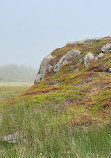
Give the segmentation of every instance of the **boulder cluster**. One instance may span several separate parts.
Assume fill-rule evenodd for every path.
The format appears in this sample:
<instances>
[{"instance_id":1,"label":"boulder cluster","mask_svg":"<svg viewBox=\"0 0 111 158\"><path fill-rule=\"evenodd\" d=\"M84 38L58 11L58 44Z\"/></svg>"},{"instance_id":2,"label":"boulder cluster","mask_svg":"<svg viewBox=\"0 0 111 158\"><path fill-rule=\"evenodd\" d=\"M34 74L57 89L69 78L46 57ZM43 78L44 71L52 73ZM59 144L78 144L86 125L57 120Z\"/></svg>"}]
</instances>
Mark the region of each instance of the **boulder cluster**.
<instances>
[{"instance_id":1,"label":"boulder cluster","mask_svg":"<svg viewBox=\"0 0 111 158\"><path fill-rule=\"evenodd\" d=\"M60 71L65 64L70 64L71 60L72 59L77 57L81 55L82 53L83 52L78 49L75 48L69 51L59 59L59 61L52 66L51 63L51 61L55 58L57 57L55 56L53 56L52 53L45 57L41 63L39 70L39 72L38 72L34 83L36 83L43 80L47 71L51 71L56 72ZM98 60L98 59L103 57L104 55L104 53L111 53L111 43L106 43L108 44L103 45L99 54L97 56L96 53L90 52L89 52L82 57L82 58L79 62L83 61L84 67L88 67L89 64L94 60ZM102 40L102 38L96 38L92 39L88 39L77 42L75 42L67 43L70 45L78 44L85 45L89 45L93 44ZM108 72L111 72L111 68L109 68Z\"/></svg>"}]
</instances>

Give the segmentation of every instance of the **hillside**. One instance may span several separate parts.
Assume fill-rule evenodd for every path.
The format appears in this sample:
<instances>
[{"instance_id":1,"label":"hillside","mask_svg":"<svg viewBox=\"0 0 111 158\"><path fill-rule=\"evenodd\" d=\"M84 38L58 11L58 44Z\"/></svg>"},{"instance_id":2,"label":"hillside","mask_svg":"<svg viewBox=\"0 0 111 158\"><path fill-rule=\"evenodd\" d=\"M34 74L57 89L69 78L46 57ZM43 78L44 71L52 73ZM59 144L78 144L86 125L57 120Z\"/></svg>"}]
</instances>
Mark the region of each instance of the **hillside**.
<instances>
[{"instance_id":1,"label":"hillside","mask_svg":"<svg viewBox=\"0 0 111 158\"><path fill-rule=\"evenodd\" d=\"M76 110L80 105L81 113L79 110L79 114L82 118L81 112L83 113L87 111L89 116L91 117L90 111L95 110L99 112L104 111L104 117L107 117L107 115L110 115L111 95L111 36L103 38L87 39L82 41L69 43L62 48L57 49L45 58L42 62L38 73L35 81L35 85L30 88L24 95L27 96L27 95L33 98L33 102L40 104L44 104L59 103L65 103L67 113L77 114ZM102 115L103 117L103 112Z\"/></svg>"},{"instance_id":2,"label":"hillside","mask_svg":"<svg viewBox=\"0 0 111 158\"><path fill-rule=\"evenodd\" d=\"M0 113L0 152L3 158L13 158L21 158L25 157L40 158L110 158L111 154L111 36L102 38L88 39L81 41L73 42L69 43L62 48L59 48L55 50L45 58L42 61L33 86L16 98L7 101L1 104Z\"/></svg>"},{"instance_id":3,"label":"hillside","mask_svg":"<svg viewBox=\"0 0 111 158\"><path fill-rule=\"evenodd\" d=\"M34 69L28 66L24 66L12 65L6 65L4 66L0 66L0 82L33 82L36 72Z\"/></svg>"}]
</instances>

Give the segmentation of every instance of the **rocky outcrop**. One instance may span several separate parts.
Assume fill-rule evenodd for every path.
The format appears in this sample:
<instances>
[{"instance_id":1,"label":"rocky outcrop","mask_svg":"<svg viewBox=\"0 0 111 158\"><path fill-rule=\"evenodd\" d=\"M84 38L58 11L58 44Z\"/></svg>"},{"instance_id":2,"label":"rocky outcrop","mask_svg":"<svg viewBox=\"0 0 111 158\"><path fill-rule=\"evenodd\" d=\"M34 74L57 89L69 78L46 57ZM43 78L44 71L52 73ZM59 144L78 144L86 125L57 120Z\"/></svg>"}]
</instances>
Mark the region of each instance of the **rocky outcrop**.
<instances>
[{"instance_id":1,"label":"rocky outcrop","mask_svg":"<svg viewBox=\"0 0 111 158\"><path fill-rule=\"evenodd\" d=\"M111 53L111 43L108 43L102 47L101 50L102 53Z\"/></svg>"},{"instance_id":2,"label":"rocky outcrop","mask_svg":"<svg viewBox=\"0 0 111 158\"><path fill-rule=\"evenodd\" d=\"M103 54L105 53L101 53L94 59L97 60L105 55Z\"/></svg>"},{"instance_id":3,"label":"rocky outcrop","mask_svg":"<svg viewBox=\"0 0 111 158\"><path fill-rule=\"evenodd\" d=\"M94 60L95 57L94 54L89 52L86 56L85 54L84 60L84 64L86 68L89 64L90 64L92 60Z\"/></svg>"},{"instance_id":4,"label":"rocky outcrop","mask_svg":"<svg viewBox=\"0 0 111 158\"><path fill-rule=\"evenodd\" d=\"M75 49L73 49L70 51L60 59L58 63L55 65L53 70L55 71L53 72L56 72L60 70L65 64L69 63L69 60L72 58L77 57L80 53L80 51Z\"/></svg>"},{"instance_id":5,"label":"rocky outcrop","mask_svg":"<svg viewBox=\"0 0 111 158\"><path fill-rule=\"evenodd\" d=\"M78 43L83 44L93 44L100 41L102 38L95 38L91 39L82 40Z\"/></svg>"},{"instance_id":6,"label":"rocky outcrop","mask_svg":"<svg viewBox=\"0 0 111 158\"><path fill-rule=\"evenodd\" d=\"M50 53L49 55L45 57L43 61L41 63L39 71L37 74L37 76L34 82L35 83L36 83L43 80L47 70L49 70L50 71L52 67L49 62L54 58Z\"/></svg>"},{"instance_id":7,"label":"rocky outcrop","mask_svg":"<svg viewBox=\"0 0 111 158\"><path fill-rule=\"evenodd\" d=\"M79 41L73 42L68 43L70 44L93 44L100 41L101 40L103 39L101 38L93 38L91 39L87 39Z\"/></svg>"},{"instance_id":8,"label":"rocky outcrop","mask_svg":"<svg viewBox=\"0 0 111 158\"><path fill-rule=\"evenodd\" d=\"M73 72L74 73L82 68L86 67L94 60L100 64L102 61L99 60L100 57L101 59L104 55L104 53L111 53L111 45L110 40L111 42L111 38L109 35L108 37L100 38L87 39L70 43L66 45L66 46L61 49L57 49L46 57L41 63L39 71L36 78L35 83L36 83L43 80L45 76L47 71L51 71L52 70L53 72L57 72L62 69L64 65L69 64L70 67ZM111 72L111 69L109 69L109 71L107 66L106 69L104 69L104 71ZM77 60L78 61L76 61L70 65L71 61L74 61L73 58ZM96 42L101 42L98 44L93 46L94 43L98 43ZM54 86L56 86L56 83L54 83ZM75 58L78 56L79 56L79 58ZM103 43L106 43L104 46ZM86 52L89 52L87 55ZM99 71L99 69L95 71ZM66 51L69 50L71 51L67 51L69 52ZM93 51L95 53L92 53ZM64 54L66 55L61 55ZM104 67L105 67L105 65L103 66ZM73 49L71 50L69 49ZM92 52L90 52L91 50ZM105 62L104 60L103 62ZM102 66L102 62L101 64ZM101 69L102 71L102 68Z\"/></svg>"},{"instance_id":9,"label":"rocky outcrop","mask_svg":"<svg viewBox=\"0 0 111 158\"><path fill-rule=\"evenodd\" d=\"M39 71L37 74L37 76L34 82L35 83L36 83L43 80L47 70L50 71L51 69L55 72L59 71L62 67L64 65L70 62L68 61L72 58L77 57L80 53L80 51L75 49L73 49L70 51L59 60L59 61L54 67L50 65L50 62L54 57L50 54L45 58L44 59L41 63Z\"/></svg>"}]
</instances>

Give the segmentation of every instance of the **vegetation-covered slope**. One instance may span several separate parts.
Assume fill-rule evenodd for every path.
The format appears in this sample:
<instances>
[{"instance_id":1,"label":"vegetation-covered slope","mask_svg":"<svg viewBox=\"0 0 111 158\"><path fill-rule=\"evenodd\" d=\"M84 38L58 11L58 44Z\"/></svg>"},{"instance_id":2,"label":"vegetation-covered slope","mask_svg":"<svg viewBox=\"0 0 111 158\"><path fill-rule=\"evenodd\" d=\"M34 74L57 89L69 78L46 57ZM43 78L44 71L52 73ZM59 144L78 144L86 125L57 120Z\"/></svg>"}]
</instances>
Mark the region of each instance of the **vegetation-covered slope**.
<instances>
[{"instance_id":1,"label":"vegetation-covered slope","mask_svg":"<svg viewBox=\"0 0 111 158\"><path fill-rule=\"evenodd\" d=\"M65 55L71 50L76 49L80 51L82 53L76 57L68 59L68 63L63 65L63 66L59 71L55 72L53 68L45 72L45 77L43 81L38 82L33 86L26 92L24 94L25 97L30 95L32 104L37 103L38 105L45 104L49 104L53 103L57 104L61 103L65 104L67 108L66 109L67 113L72 113L72 115L76 113L77 116L76 108L84 109L82 113L87 111L91 117L90 112L94 109L97 113L98 112L104 111L104 117L107 117L107 115L110 115L111 95L111 75L110 71L111 63L111 54L110 50L103 53L101 53L103 48L107 43L111 43L111 39L110 37L106 37L94 42L96 41L87 44L83 42L79 42L71 43L67 44L65 47L58 49L51 53L51 54L54 58L50 60L50 65L54 67L61 58ZM93 60L89 60L89 64L85 67L85 57L89 52L93 53L94 57L94 59ZM81 115L82 116L80 111L79 110L79 115ZM99 57L98 55L101 54L103 55ZM102 115L103 117L103 112Z\"/></svg>"},{"instance_id":2,"label":"vegetation-covered slope","mask_svg":"<svg viewBox=\"0 0 111 158\"><path fill-rule=\"evenodd\" d=\"M111 37L104 37L106 38L94 39L90 39L78 42L70 43L65 46L54 51L42 61L41 65L34 84L30 89L14 99L8 101L1 105L0 133L0 137L2 137L0 147L0 152L3 158L15 157L20 158L27 157L37 158L35 157L52 158L61 158L65 157L72 158L109 158L111 154L111 120L110 116L111 112L111 69L110 71L111 63ZM2 136L6 136L10 134L14 134L16 131L19 135L19 139L17 141L20 143L15 143L11 140L7 140Z\"/></svg>"}]
</instances>

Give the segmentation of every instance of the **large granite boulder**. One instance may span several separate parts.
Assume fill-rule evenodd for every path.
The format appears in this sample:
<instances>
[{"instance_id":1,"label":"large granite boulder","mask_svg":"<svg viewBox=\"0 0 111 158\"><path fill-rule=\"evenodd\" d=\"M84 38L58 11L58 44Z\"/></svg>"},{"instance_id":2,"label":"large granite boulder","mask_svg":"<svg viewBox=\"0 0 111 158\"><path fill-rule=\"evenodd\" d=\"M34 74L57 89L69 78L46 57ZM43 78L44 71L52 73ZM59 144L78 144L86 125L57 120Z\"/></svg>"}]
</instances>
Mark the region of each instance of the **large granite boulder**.
<instances>
[{"instance_id":1,"label":"large granite boulder","mask_svg":"<svg viewBox=\"0 0 111 158\"><path fill-rule=\"evenodd\" d=\"M84 60L84 64L86 68L91 62L91 61L95 59L95 58L94 54L89 52L86 56L85 54Z\"/></svg>"},{"instance_id":2,"label":"large granite boulder","mask_svg":"<svg viewBox=\"0 0 111 158\"><path fill-rule=\"evenodd\" d=\"M39 70L39 72L38 72L35 80L34 83L36 83L43 80L47 70L49 70L50 71L52 67L50 64L50 61L54 58L50 53L49 55L45 57L41 63Z\"/></svg>"},{"instance_id":3,"label":"large granite boulder","mask_svg":"<svg viewBox=\"0 0 111 158\"><path fill-rule=\"evenodd\" d=\"M55 73L56 72L59 71L65 64L69 63L69 60L73 58L78 56L80 53L80 51L76 49L73 49L70 51L60 59L58 63L55 65L53 69Z\"/></svg>"},{"instance_id":4,"label":"large granite boulder","mask_svg":"<svg viewBox=\"0 0 111 158\"><path fill-rule=\"evenodd\" d=\"M98 59L103 57L104 55L105 54L101 52L98 56L96 56L95 60L99 60Z\"/></svg>"},{"instance_id":5,"label":"large granite boulder","mask_svg":"<svg viewBox=\"0 0 111 158\"><path fill-rule=\"evenodd\" d=\"M108 43L102 47L101 50L102 53L111 53L111 43Z\"/></svg>"},{"instance_id":6,"label":"large granite boulder","mask_svg":"<svg viewBox=\"0 0 111 158\"><path fill-rule=\"evenodd\" d=\"M111 72L111 66L108 71L110 74Z\"/></svg>"}]
</instances>

